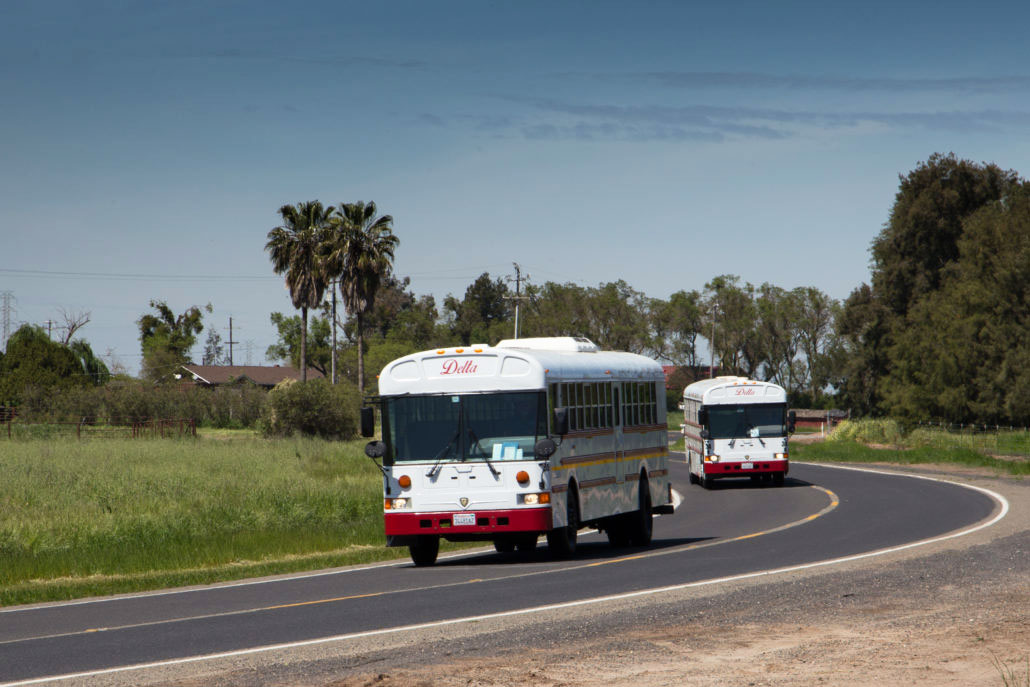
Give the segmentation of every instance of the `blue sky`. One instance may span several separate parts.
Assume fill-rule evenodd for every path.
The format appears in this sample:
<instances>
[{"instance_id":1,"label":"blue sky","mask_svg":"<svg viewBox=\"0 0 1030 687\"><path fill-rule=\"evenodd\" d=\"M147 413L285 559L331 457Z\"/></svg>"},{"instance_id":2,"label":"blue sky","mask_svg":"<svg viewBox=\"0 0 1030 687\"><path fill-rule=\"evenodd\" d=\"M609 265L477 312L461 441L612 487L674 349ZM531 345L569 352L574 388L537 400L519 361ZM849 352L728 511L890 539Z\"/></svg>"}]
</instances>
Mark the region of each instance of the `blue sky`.
<instances>
[{"instance_id":1,"label":"blue sky","mask_svg":"<svg viewBox=\"0 0 1030 687\"><path fill-rule=\"evenodd\" d=\"M293 308L262 247L283 203L371 200L395 219L397 274L410 276L416 294L459 295L481 272L509 276L516 260L537 284L550 280L592 285L621 278L654 298L698 288L720 273L789 288L811 284L841 300L869 276L869 245L886 220L901 175L938 151L1030 174L1030 44L1025 37L1030 5L1016 2L708 3L670 2L22 2L4 0L0 16L0 290L13 292L14 323L61 320L60 313L89 311L93 319L81 332L97 352L136 372L140 360L136 321L156 298L178 311L210 302L215 311L204 319L227 339L228 317L234 317L235 362L264 363L264 349L276 339L268 314Z\"/></svg>"}]
</instances>

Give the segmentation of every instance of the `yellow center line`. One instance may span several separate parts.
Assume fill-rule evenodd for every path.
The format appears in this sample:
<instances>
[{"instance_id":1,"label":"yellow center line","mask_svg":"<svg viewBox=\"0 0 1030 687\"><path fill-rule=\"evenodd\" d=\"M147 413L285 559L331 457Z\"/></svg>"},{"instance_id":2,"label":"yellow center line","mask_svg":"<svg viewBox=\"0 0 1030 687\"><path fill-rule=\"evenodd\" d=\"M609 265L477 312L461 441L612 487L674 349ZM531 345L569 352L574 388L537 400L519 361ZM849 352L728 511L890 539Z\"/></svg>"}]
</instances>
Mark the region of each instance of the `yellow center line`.
<instances>
[{"instance_id":1,"label":"yellow center line","mask_svg":"<svg viewBox=\"0 0 1030 687\"><path fill-rule=\"evenodd\" d=\"M422 592L474 583L483 582L484 578L473 578L458 582L337 597L208 614L175 618L100 628L92 628L75 631L0 641L0 646L36 640L60 638L92 633L122 630L199 620L257 613L360 599L413 592ZM839 504L839 498L831 491L820 486L810 485L830 496L830 504L817 513L796 521L771 529L710 542L685 545L607 560L535 571L519 573L490 578L494 582L621 563L667 555L725 544L785 530L813 520L835 509Z\"/></svg>"}]
</instances>

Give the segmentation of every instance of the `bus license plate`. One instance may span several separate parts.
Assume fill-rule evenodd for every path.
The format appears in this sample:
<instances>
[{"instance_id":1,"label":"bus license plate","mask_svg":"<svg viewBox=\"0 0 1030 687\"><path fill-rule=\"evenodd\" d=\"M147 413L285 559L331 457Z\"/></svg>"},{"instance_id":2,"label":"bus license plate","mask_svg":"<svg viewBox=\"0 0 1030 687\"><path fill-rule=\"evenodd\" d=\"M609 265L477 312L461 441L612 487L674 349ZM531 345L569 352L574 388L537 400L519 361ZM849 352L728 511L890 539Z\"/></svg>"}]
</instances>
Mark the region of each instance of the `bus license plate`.
<instances>
[{"instance_id":1,"label":"bus license plate","mask_svg":"<svg viewBox=\"0 0 1030 687\"><path fill-rule=\"evenodd\" d=\"M740 467L744 470L748 470L753 469L754 466L752 462L744 462Z\"/></svg>"},{"instance_id":2,"label":"bus license plate","mask_svg":"<svg viewBox=\"0 0 1030 687\"><path fill-rule=\"evenodd\" d=\"M456 513L453 517L453 523L455 526L472 525L476 525L476 517L475 513Z\"/></svg>"}]
</instances>

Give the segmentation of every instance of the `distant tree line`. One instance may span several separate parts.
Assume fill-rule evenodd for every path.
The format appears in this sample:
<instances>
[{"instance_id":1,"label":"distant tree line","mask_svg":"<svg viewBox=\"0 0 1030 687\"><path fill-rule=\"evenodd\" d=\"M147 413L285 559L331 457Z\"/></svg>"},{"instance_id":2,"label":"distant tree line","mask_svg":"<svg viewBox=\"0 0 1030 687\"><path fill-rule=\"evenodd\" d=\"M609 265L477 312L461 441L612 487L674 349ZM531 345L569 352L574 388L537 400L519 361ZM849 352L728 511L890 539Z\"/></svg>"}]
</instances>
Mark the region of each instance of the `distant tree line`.
<instances>
[{"instance_id":1,"label":"distant tree line","mask_svg":"<svg viewBox=\"0 0 1030 687\"><path fill-rule=\"evenodd\" d=\"M279 208L280 224L267 233L265 245L276 273L283 275L299 315L271 313L279 338L266 352L268 358L319 371L356 387L353 401L375 386L375 375L388 361L417 350L513 338L517 303L520 336L585 336L607 349L634 351L677 366L682 383L706 373L713 360L719 373L744 375L783 384L796 407L844 407L859 415L889 415L907 423L932 420L1027 425L1030 418L1030 296L1030 183L996 166L936 154L903 177L885 225L871 244L871 283L858 286L842 304L815 287L783 288L766 282L757 286L736 275L716 275L701 290L679 291L665 299L649 297L621 279L592 286L553 282L525 285L517 300L507 280L483 272L460 296L448 295L439 305L433 296L414 294L409 278L393 274L393 258L398 242L390 215L379 215L374 202L325 206L314 200ZM24 327L12 337L0 362L0 400L18 400L26 389L104 386L112 376L84 341L52 342L40 328ZM162 301L151 301L152 311L138 319L145 380L165 382L186 362L202 328L203 309L194 305L178 315ZM218 339L209 335L204 355L207 362L222 361ZM328 392L312 389L305 404L323 405Z\"/></svg>"}]
</instances>

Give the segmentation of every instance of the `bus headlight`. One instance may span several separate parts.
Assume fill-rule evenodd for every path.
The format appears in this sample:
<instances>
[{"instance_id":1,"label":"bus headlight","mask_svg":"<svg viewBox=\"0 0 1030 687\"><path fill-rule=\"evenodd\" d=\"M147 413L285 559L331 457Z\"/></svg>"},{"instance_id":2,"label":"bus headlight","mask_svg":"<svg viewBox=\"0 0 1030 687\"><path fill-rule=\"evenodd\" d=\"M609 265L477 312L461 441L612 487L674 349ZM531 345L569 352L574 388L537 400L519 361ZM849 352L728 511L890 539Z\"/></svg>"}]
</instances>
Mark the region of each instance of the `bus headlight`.
<instances>
[{"instance_id":1,"label":"bus headlight","mask_svg":"<svg viewBox=\"0 0 1030 687\"><path fill-rule=\"evenodd\" d=\"M535 505L546 504L550 502L550 493L531 493L529 494L525 494L521 496L522 503L525 505Z\"/></svg>"},{"instance_id":2,"label":"bus headlight","mask_svg":"<svg viewBox=\"0 0 1030 687\"><path fill-rule=\"evenodd\" d=\"M705 456L705 462L719 462L720 458L718 455L708 455L710 456Z\"/></svg>"},{"instance_id":3,"label":"bus headlight","mask_svg":"<svg viewBox=\"0 0 1030 687\"><path fill-rule=\"evenodd\" d=\"M405 509L409 507L409 500L405 498L397 498L393 499L385 499L384 504L384 510L394 510Z\"/></svg>"},{"instance_id":4,"label":"bus headlight","mask_svg":"<svg viewBox=\"0 0 1030 687\"><path fill-rule=\"evenodd\" d=\"M787 453L776 453L775 456L776 459L785 460L789 457Z\"/></svg>"}]
</instances>

